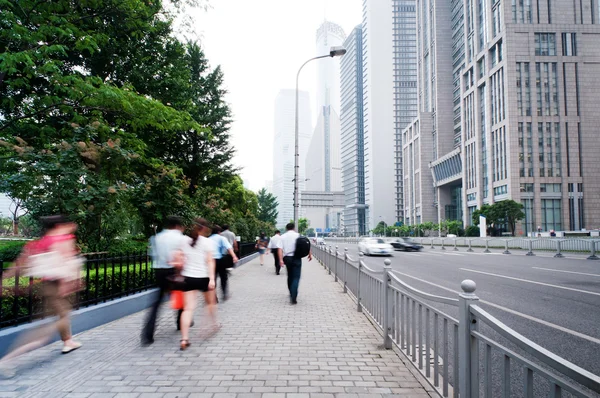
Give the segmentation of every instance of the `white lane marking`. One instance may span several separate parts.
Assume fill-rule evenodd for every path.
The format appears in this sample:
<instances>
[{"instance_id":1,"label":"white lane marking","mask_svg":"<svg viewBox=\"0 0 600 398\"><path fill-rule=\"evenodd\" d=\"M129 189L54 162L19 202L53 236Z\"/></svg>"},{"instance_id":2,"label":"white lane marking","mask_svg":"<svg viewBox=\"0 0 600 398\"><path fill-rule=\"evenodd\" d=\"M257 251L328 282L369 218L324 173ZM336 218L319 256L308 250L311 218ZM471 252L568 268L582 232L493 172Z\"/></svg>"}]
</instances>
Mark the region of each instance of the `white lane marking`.
<instances>
[{"instance_id":1,"label":"white lane marking","mask_svg":"<svg viewBox=\"0 0 600 398\"><path fill-rule=\"evenodd\" d=\"M595 274L576 272L572 271L560 270L552 269L537 267L531 267L534 269L549 271L557 272L574 274L588 276L593 276L600 277L600 274Z\"/></svg>"},{"instance_id":2,"label":"white lane marking","mask_svg":"<svg viewBox=\"0 0 600 398\"><path fill-rule=\"evenodd\" d=\"M492 276L523 282L528 283L551 287L566 290L573 291L581 293L593 295L600 296L600 293L594 292L573 288L556 285L524 279L502 275L480 271L463 268L460 268L460 270L482 274Z\"/></svg>"},{"instance_id":3,"label":"white lane marking","mask_svg":"<svg viewBox=\"0 0 600 398\"><path fill-rule=\"evenodd\" d=\"M501 310L549 327L586 340L600 345L600 340L591 336L561 326L514 310L484 300L480 300L480 302ZM459 295L459 292L454 290L414 276L397 271L393 271L393 272L422 282Z\"/></svg>"}]
</instances>

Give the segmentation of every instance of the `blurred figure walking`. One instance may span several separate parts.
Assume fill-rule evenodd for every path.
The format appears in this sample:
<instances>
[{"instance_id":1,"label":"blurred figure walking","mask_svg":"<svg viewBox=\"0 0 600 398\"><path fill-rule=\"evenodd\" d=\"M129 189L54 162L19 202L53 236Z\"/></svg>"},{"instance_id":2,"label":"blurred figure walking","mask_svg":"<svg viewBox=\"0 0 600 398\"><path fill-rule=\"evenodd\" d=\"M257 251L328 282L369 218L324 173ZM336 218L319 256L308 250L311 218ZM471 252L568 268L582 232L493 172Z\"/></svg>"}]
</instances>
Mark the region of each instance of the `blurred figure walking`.
<instances>
[{"instance_id":1,"label":"blurred figure walking","mask_svg":"<svg viewBox=\"0 0 600 398\"><path fill-rule=\"evenodd\" d=\"M237 242L235 233L233 233L230 229L229 225L225 224L222 227L221 237L222 235L230 244L233 248L233 252L238 256L238 259L240 257L239 248L238 242ZM231 264L228 268L232 267L233 265L232 257L228 254L226 255L230 258L226 261Z\"/></svg>"},{"instance_id":2,"label":"blurred figure walking","mask_svg":"<svg viewBox=\"0 0 600 398\"><path fill-rule=\"evenodd\" d=\"M260 265L263 266L264 264L264 256L268 248L269 240L266 236L265 232L261 232L256 244L256 248L258 249L260 256Z\"/></svg>"},{"instance_id":3,"label":"blurred figure walking","mask_svg":"<svg viewBox=\"0 0 600 398\"><path fill-rule=\"evenodd\" d=\"M0 371L6 377L14 376L14 370L7 365L7 361L29 351L41 347L51 340L54 330L58 329L63 344L62 353L66 354L81 347L81 343L77 342L72 339L69 316L71 311L71 306L68 297L82 288L81 272L83 263L75 244L75 232L78 226L63 216L44 217L40 220L44 229L42 238L26 245L16 262L15 267L4 272L4 278L27 276L42 278L42 292L46 309L50 313L58 316L58 320L53 324L47 325L28 334L18 339L14 349L0 360Z\"/></svg>"},{"instance_id":4,"label":"blurred figure walking","mask_svg":"<svg viewBox=\"0 0 600 398\"><path fill-rule=\"evenodd\" d=\"M181 274L184 278L183 284L184 296L184 309L181 318L181 336L180 349L185 351L190 345L189 330L197 303L197 295L200 290L204 294L206 313L212 324L208 327L208 336L213 334L221 327L217 322L217 314L215 289L216 267L213 255L215 251L215 244L208 237L211 233L211 228L205 219L200 218L195 220L192 234L183 250L184 259Z\"/></svg>"},{"instance_id":5,"label":"blurred figure walking","mask_svg":"<svg viewBox=\"0 0 600 398\"><path fill-rule=\"evenodd\" d=\"M281 239L281 235L279 230L275 230L275 235L271 237L269 241L268 248L272 254L273 256L276 275L280 275L281 265L278 252L278 246L279 242Z\"/></svg>"},{"instance_id":6,"label":"blurred figure walking","mask_svg":"<svg viewBox=\"0 0 600 398\"><path fill-rule=\"evenodd\" d=\"M221 236L222 229L218 226L214 225L210 238L215 246L214 251L214 257L216 264L216 276L220 278L221 282L222 297L224 302L230 298L228 287L228 263L229 259L225 256L229 255L233 264L237 263L238 259L233 251L233 247L225 237Z\"/></svg>"},{"instance_id":7,"label":"blurred figure walking","mask_svg":"<svg viewBox=\"0 0 600 398\"><path fill-rule=\"evenodd\" d=\"M163 300L164 295L167 294L170 288L170 279L175 275L175 270L173 267L173 257L175 252L183 250L184 246L188 244L188 238L183 234L184 228L184 223L181 217L175 216L169 216L166 220L163 230L154 237L151 249L153 260L153 265L158 291L155 296L153 304L149 312L141 337L142 344L146 345L154 343L154 335L158 311ZM178 311L176 322L177 328L180 329L180 319L182 311Z\"/></svg>"}]
</instances>

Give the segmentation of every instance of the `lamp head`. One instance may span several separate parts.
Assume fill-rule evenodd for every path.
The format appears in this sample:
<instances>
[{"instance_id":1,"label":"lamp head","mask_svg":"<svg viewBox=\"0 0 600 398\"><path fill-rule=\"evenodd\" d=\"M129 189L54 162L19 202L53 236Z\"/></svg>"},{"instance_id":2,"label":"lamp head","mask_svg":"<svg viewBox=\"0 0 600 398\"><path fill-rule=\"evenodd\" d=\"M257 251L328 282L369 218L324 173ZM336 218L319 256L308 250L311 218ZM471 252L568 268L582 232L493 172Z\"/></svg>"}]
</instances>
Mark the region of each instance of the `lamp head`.
<instances>
[{"instance_id":1,"label":"lamp head","mask_svg":"<svg viewBox=\"0 0 600 398\"><path fill-rule=\"evenodd\" d=\"M330 50L330 56L333 57L343 56L347 51L346 49L340 46L332 46Z\"/></svg>"}]
</instances>

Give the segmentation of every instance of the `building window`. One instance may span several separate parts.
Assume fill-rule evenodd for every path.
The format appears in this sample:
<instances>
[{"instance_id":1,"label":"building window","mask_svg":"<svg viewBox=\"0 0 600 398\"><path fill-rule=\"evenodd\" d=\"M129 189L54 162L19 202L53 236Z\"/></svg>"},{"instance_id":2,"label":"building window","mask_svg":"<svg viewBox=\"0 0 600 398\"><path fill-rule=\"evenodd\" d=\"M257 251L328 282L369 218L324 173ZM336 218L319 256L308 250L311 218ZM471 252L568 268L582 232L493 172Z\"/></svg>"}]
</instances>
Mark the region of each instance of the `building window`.
<instances>
[{"instance_id":1,"label":"building window","mask_svg":"<svg viewBox=\"0 0 600 398\"><path fill-rule=\"evenodd\" d=\"M565 56L577 56L576 34L574 33L562 33L562 55Z\"/></svg>"},{"instance_id":2,"label":"building window","mask_svg":"<svg viewBox=\"0 0 600 398\"><path fill-rule=\"evenodd\" d=\"M494 39L501 31L502 27L502 7L499 0L495 2L494 7L492 11L493 19L493 35Z\"/></svg>"},{"instance_id":3,"label":"building window","mask_svg":"<svg viewBox=\"0 0 600 398\"><path fill-rule=\"evenodd\" d=\"M524 127L522 122L518 122L518 137L519 155L520 173L520 177L525 177L525 156L524 145L525 141L524 132Z\"/></svg>"},{"instance_id":4,"label":"building window","mask_svg":"<svg viewBox=\"0 0 600 398\"><path fill-rule=\"evenodd\" d=\"M536 86L537 108L537 116L542 116L542 93L541 72L541 65L540 63L536 63Z\"/></svg>"},{"instance_id":5,"label":"building window","mask_svg":"<svg viewBox=\"0 0 600 398\"><path fill-rule=\"evenodd\" d=\"M561 199L542 199L542 226L543 230L548 231L553 230L558 231L562 230L561 211Z\"/></svg>"},{"instance_id":6,"label":"building window","mask_svg":"<svg viewBox=\"0 0 600 398\"><path fill-rule=\"evenodd\" d=\"M494 195L497 196L508 194L507 185L502 185L504 186L496 187L494 189Z\"/></svg>"},{"instance_id":7,"label":"building window","mask_svg":"<svg viewBox=\"0 0 600 398\"><path fill-rule=\"evenodd\" d=\"M527 177L534 177L533 154L533 142L532 123L530 122L526 124L527 130L527 165L528 163Z\"/></svg>"},{"instance_id":8,"label":"building window","mask_svg":"<svg viewBox=\"0 0 600 398\"><path fill-rule=\"evenodd\" d=\"M471 193L467 195L467 200L468 202L472 202L476 200L476 193Z\"/></svg>"},{"instance_id":9,"label":"building window","mask_svg":"<svg viewBox=\"0 0 600 398\"><path fill-rule=\"evenodd\" d=\"M535 56L556 56L556 37L555 33L535 33Z\"/></svg>"},{"instance_id":10,"label":"building window","mask_svg":"<svg viewBox=\"0 0 600 398\"><path fill-rule=\"evenodd\" d=\"M532 183L524 183L520 184L520 192L523 193L533 193L534 191L534 184Z\"/></svg>"},{"instance_id":11,"label":"building window","mask_svg":"<svg viewBox=\"0 0 600 398\"><path fill-rule=\"evenodd\" d=\"M561 193L562 191L562 185L559 183L544 183L540 184L540 192L545 193Z\"/></svg>"},{"instance_id":12,"label":"building window","mask_svg":"<svg viewBox=\"0 0 600 398\"><path fill-rule=\"evenodd\" d=\"M522 203L524 207L524 211L525 217L523 225L526 237L530 232L534 232L534 218L533 203L534 201L532 197L531 199L522 199Z\"/></svg>"},{"instance_id":13,"label":"building window","mask_svg":"<svg viewBox=\"0 0 600 398\"><path fill-rule=\"evenodd\" d=\"M531 116L531 93L530 84L529 63L517 63L517 104L518 112L520 116Z\"/></svg>"}]
</instances>

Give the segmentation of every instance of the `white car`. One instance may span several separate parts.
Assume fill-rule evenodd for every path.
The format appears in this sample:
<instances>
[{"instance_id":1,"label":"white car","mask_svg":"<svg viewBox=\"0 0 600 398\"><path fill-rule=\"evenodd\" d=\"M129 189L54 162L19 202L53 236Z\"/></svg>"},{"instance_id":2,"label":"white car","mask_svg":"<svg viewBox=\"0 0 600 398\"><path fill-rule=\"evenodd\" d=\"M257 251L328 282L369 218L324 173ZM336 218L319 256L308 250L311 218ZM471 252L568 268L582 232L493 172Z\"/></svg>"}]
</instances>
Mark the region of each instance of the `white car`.
<instances>
[{"instance_id":1,"label":"white car","mask_svg":"<svg viewBox=\"0 0 600 398\"><path fill-rule=\"evenodd\" d=\"M325 245L325 243L324 238L320 237L317 237L315 243L318 245Z\"/></svg>"},{"instance_id":2,"label":"white car","mask_svg":"<svg viewBox=\"0 0 600 398\"><path fill-rule=\"evenodd\" d=\"M361 252L368 256L375 255L386 255L391 256L394 250L392 245L384 241L384 239L378 238L367 238L361 240L358 245L359 252Z\"/></svg>"}]
</instances>

